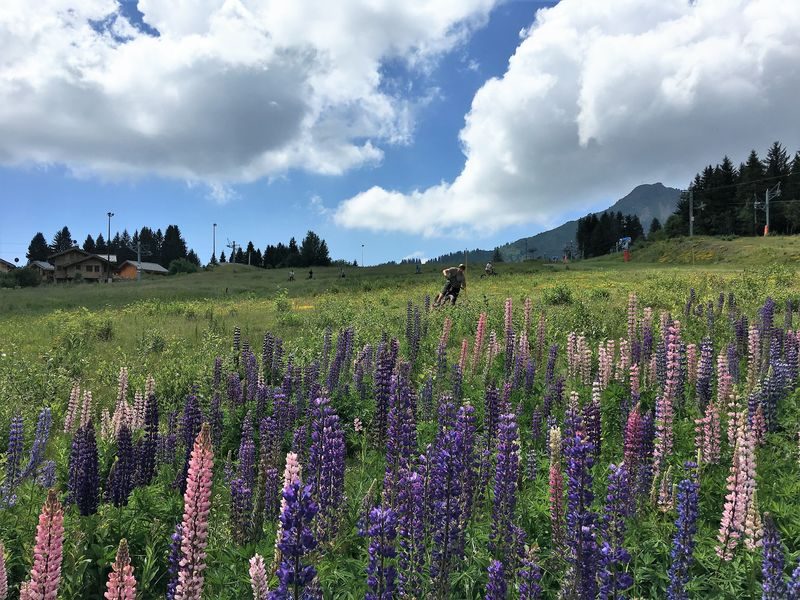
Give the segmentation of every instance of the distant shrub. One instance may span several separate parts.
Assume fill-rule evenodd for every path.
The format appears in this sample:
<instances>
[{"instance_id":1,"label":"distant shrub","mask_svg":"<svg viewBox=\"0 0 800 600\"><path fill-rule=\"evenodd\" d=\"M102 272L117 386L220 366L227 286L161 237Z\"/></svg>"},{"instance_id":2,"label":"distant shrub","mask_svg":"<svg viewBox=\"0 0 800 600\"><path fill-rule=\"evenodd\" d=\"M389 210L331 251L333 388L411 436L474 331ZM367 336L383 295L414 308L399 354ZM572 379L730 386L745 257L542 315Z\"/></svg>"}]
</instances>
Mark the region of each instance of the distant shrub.
<instances>
[{"instance_id":1,"label":"distant shrub","mask_svg":"<svg viewBox=\"0 0 800 600\"><path fill-rule=\"evenodd\" d=\"M563 285L559 285L555 287L544 291L543 298L545 303L551 305L567 305L572 304L573 298L571 289Z\"/></svg>"},{"instance_id":2,"label":"distant shrub","mask_svg":"<svg viewBox=\"0 0 800 600\"><path fill-rule=\"evenodd\" d=\"M169 274L174 275L180 273L194 273L198 271L198 266L187 259L180 258L174 260L170 262L169 267Z\"/></svg>"},{"instance_id":3,"label":"distant shrub","mask_svg":"<svg viewBox=\"0 0 800 600\"><path fill-rule=\"evenodd\" d=\"M32 269L24 268L15 269L7 273L0 274L0 287L12 288L17 287L33 287L38 286L41 282L41 278L38 272Z\"/></svg>"},{"instance_id":4,"label":"distant shrub","mask_svg":"<svg viewBox=\"0 0 800 600\"><path fill-rule=\"evenodd\" d=\"M110 319L106 319L99 322L97 328L95 332L97 338L102 341L109 341L113 338L114 328L112 321Z\"/></svg>"}]
</instances>

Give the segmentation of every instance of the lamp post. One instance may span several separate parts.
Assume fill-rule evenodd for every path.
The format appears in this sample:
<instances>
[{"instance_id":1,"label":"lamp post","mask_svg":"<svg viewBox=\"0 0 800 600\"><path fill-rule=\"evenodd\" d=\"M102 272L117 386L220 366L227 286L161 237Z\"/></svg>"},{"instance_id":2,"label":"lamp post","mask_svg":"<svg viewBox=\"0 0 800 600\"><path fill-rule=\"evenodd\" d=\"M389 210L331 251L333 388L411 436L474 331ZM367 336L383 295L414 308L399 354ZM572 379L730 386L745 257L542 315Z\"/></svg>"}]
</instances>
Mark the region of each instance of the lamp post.
<instances>
[{"instance_id":1,"label":"lamp post","mask_svg":"<svg viewBox=\"0 0 800 600\"><path fill-rule=\"evenodd\" d=\"M364 250L365 244L362 243L361 245L362 251L362 261L361 266L364 267Z\"/></svg>"},{"instance_id":2,"label":"lamp post","mask_svg":"<svg viewBox=\"0 0 800 600\"><path fill-rule=\"evenodd\" d=\"M212 254L213 262L216 263L217 261L216 253L215 248L215 235L217 224L213 222L212 235Z\"/></svg>"},{"instance_id":3,"label":"lamp post","mask_svg":"<svg viewBox=\"0 0 800 600\"><path fill-rule=\"evenodd\" d=\"M110 232L110 227L111 219L114 215L113 211L107 213L108 218L107 243L107 263L106 267L108 270L108 276L107 281L109 284L112 280L110 266L110 245L111 241Z\"/></svg>"}]
</instances>

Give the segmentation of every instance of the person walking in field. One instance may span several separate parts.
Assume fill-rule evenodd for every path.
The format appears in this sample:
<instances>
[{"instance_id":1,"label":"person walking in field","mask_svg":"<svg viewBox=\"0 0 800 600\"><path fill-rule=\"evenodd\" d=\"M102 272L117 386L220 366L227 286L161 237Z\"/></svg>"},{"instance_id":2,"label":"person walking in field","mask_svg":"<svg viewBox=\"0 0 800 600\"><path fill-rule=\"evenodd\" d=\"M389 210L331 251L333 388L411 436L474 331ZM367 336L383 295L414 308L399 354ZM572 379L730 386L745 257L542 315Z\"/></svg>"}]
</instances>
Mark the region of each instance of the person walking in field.
<instances>
[{"instance_id":1,"label":"person walking in field","mask_svg":"<svg viewBox=\"0 0 800 600\"><path fill-rule=\"evenodd\" d=\"M436 297L434 301L434 306L438 306L451 298L454 305L461 289L466 288L465 265L461 264L457 267L446 268L441 272L446 279L446 282L441 292Z\"/></svg>"}]
</instances>

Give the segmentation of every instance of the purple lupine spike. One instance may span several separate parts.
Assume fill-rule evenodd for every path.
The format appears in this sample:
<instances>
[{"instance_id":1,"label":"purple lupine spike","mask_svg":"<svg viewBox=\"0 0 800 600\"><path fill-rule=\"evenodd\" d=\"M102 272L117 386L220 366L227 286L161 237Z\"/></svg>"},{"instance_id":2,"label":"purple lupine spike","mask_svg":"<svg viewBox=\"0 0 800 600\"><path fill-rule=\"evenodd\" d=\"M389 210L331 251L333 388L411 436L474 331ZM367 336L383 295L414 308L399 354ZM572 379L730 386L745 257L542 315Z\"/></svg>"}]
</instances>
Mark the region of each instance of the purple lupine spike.
<instances>
[{"instance_id":1,"label":"purple lupine spike","mask_svg":"<svg viewBox=\"0 0 800 600\"><path fill-rule=\"evenodd\" d=\"M531 424L531 431L532 441L536 444L540 444L544 442L543 418L543 414L540 408L538 407L533 410Z\"/></svg>"},{"instance_id":2,"label":"purple lupine spike","mask_svg":"<svg viewBox=\"0 0 800 600\"><path fill-rule=\"evenodd\" d=\"M241 545L246 543L251 539L252 529L252 520L254 499L253 496L253 488L249 486L244 477L238 476L233 478L230 482L231 505L230 516L232 535L235 541Z\"/></svg>"},{"instance_id":3,"label":"purple lupine spike","mask_svg":"<svg viewBox=\"0 0 800 600\"><path fill-rule=\"evenodd\" d=\"M256 457L253 426L251 413L248 411L242 424L240 443L238 451L238 476L242 478L247 485L252 489L255 482L255 461Z\"/></svg>"},{"instance_id":4,"label":"purple lupine spike","mask_svg":"<svg viewBox=\"0 0 800 600\"><path fill-rule=\"evenodd\" d=\"M306 453L308 449L308 428L306 423L300 424L294 429L292 439L291 451L298 455L299 459L305 463Z\"/></svg>"},{"instance_id":5,"label":"purple lupine spike","mask_svg":"<svg viewBox=\"0 0 800 600\"><path fill-rule=\"evenodd\" d=\"M697 524L699 497L699 486L696 475L696 467L694 463L687 462L685 466L688 476L678 484L677 503L677 509L678 515L671 553L671 562L669 570L669 585L667 593L668 600L687 600L689 596L686 589L690 579L690 568L693 561L693 554Z\"/></svg>"},{"instance_id":6,"label":"purple lupine spike","mask_svg":"<svg viewBox=\"0 0 800 600\"><path fill-rule=\"evenodd\" d=\"M306 478L312 490L312 496L319 509L316 521L316 529L317 539L321 542L333 539L337 532L337 527L341 520L340 512L344 499L345 455L345 440L344 431L338 415L331 406L329 398L323 396L315 399L311 413L311 444L308 463L310 469Z\"/></svg>"},{"instance_id":7,"label":"purple lupine spike","mask_svg":"<svg viewBox=\"0 0 800 600\"><path fill-rule=\"evenodd\" d=\"M525 393L528 397L533 393L533 389L535 381L535 364L533 358L529 357L526 362L525 371Z\"/></svg>"},{"instance_id":8,"label":"purple lupine spike","mask_svg":"<svg viewBox=\"0 0 800 600\"><path fill-rule=\"evenodd\" d=\"M771 297L767 297L764 303L758 311L760 321L759 324L759 332L762 340L771 338L771 336L774 324L774 314L776 306L775 302Z\"/></svg>"},{"instance_id":9,"label":"purple lupine spike","mask_svg":"<svg viewBox=\"0 0 800 600\"><path fill-rule=\"evenodd\" d=\"M33 444L30 453L28 462L21 475L21 480L34 475L43 458L52 425L52 415L50 407L44 407L39 414L35 431Z\"/></svg>"},{"instance_id":10,"label":"purple lupine spike","mask_svg":"<svg viewBox=\"0 0 800 600\"><path fill-rule=\"evenodd\" d=\"M609 468L608 486L607 490L605 510L603 517L603 543L600 549L600 567L599 578L600 584L598 598L603 600L622 597L621 593L631 587L633 580L630 574L626 571L626 567L630 561L630 555L624 546L625 530L625 519L629 514L630 502L630 487L626 469L624 465L617 466L612 463Z\"/></svg>"},{"instance_id":11,"label":"purple lupine spike","mask_svg":"<svg viewBox=\"0 0 800 600\"><path fill-rule=\"evenodd\" d=\"M292 404L295 380L293 375L295 370L292 357L290 356L287 361L286 368L281 387L281 390L288 404Z\"/></svg>"},{"instance_id":12,"label":"purple lupine spike","mask_svg":"<svg viewBox=\"0 0 800 600\"><path fill-rule=\"evenodd\" d=\"M785 559L780 534L770 513L765 513L763 521L764 534L763 541L762 584L762 600L784 600L787 596L787 587L784 578L784 567Z\"/></svg>"},{"instance_id":13,"label":"purple lupine spike","mask_svg":"<svg viewBox=\"0 0 800 600\"><path fill-rule=\"evenodd\" d=\"M240 377L238 372L234 371L228 374L227 389L227 396L229 404L233 407L237 407L242 405L244 401L243 392Z\"/></svg>"},{"instance_id":14,"label":"purple lupine spike","mask_svg":"<svg viewBox=\"0 0 800 600\"><path fill-rule=\"evenodd\" d=\"M398 557L398 587L402 596L410 597L417 593L422 587L424 566L426 554L425 547L425 484L424 477L418 472L407 470L402 475L398 484L397 504L399 548Z\"/></svg>"},{"instance_id":15,"label":"purple lupine spike","mask_svg":"<svg viewBox=\"0 0 800 600\"><path fill-rule=\"evenodd\" d=\"M584 431L580 415L577 411L569 410L569 418L565 420L564 454L566 459L567 485L567 511L566 511L568 559L571 577L566 584L568 592L579 598L594 598L597 594L597 570L598 548L595 529L595 515L591 509L593 498L591 468L593 464L593 448Z\"/></svg>"},{"instance_id":16,"label":"purple lupine spike","mask_svg":"<svg viewBox=\"0 0 800 600\"><path fill-rule=\"evenodd\" d=\"M174 486L180 490L182 494L185 493L186 479L194 441L200 431L203 419L197 396L193 393L187 396L180 425L180 431L185 453L185 458L182 468L177 474Z\"/></svg>"},{"instance_id":17,"label":"purple lupine spike","mask_svg":"<svg viewBox=\"0 0 800 600\"><path fill-rule=\"evenodd\" d=\"M318 509L313 500L310 486L303 486L301 481L296 481L287 485L282 491L284 503L280 517L281 528L277 547L280 552L280 561L276 572L279 582L279 587L268 595L269 600L292 600L309 598L308 587L316 576L316 570L312 565L304 564L305 557L316 548L317 544L312 528L312 523Z\"/></svg>"},{"instance_id":18,"label":"purple lupine spike","mask_svg":"<svg viewBox=\"0 0 800 600\"><path fill-rule=\"evenodd\" d=\"M368 548L367 582L369 591L365 594L365 600L390 600L396 597L396 588L397 570L395 565L397 554L395 543L397 532L398 520L395 512L392 508L375 507L369 513L367 526L361 533L371 539Z\"/></svg>"},{"instance_id":19,"label":"purple lupine spike","mask_svg":"<svg viewBox=\"0 0 800 600\"><path fill-rule=\"evenodd\" d=\"M267 384L272 383L272 366L274 346L274 336L269 332L265 332L264 339L262 345L262 362L261 362L263 374Z\"/></svg>"},{"instance_id":20,"label":"purple lupine spike","mask_svg":"<svg viewBox=\"0 0 800 600\"><path fill-rule=\"evenodd\" d=\"M332 343L332 330L329 324L324 331L323 338L322 357L321 368L323 373L328 372L330 363L330 355Z\"/></svg>"},{"instance_id":21,"label":"purple lupine spike","mask_svg":"<svg viewBox=\"0 0 800 600\"><path fill-rule=\"evenodd\" d=\"M517 484L519 476L519 437L515 414L507 413L500 416L498 436L497 461L494 488L494 500L492 516L492 528L490 536L490 552L505 564L510 564L512 549L510 545L516 502Z\"/></svg>"},{"instance_id":22,"label":"purple lupine spike","mask_svg":"<svg viewBox=\"0 0 800 600\"><path fill-rule=\"evenodd\" d=\"M450 427L440 430L431 453L429 490L431 506L431 536L433 543L430 564L430 574L433 589L439 597L446 597L449 592L450 575L461 556L460 542L462 538L460 530L461 516L462 481L461 477L462 463L458 451L460 444L458 433Z\"/></svg>"},{"instance_id":23,"label":"purple lupine spike","mask_svg":"<svg viewBox=\"0 0 800 600\"><path fill-rule=\"evenodd\" d=\"M163 463L171 464L175 462L177 442L177 411L171 411L167 418L167 430L166 435L159 437L159 460Z\"/></svg>"},{"instance_id":24,"label":"purple lupine spike","mask_svg":"<svg viewBox=\"0 0 800 600\"><path fill-rule=\"evenodd\" d=\"M218 356L214 358L214 363L212 379L212 387L214 390L218 390L221 382L222 370L222 358Z\"/></svg>"},{"instance_id":25,"label":"purple lupine spike","mask_svg":"<svg viewBox=\"0 0 800 600\"><path fill-rule=\"evenodd\" d=\"M714 315L715 315L713 302L709 300L707 306L706 314L707 320L707 330L709 335L713 335L714 327Z\"/></svg>"},{"instance_id":26,"label":"purple lupine spike","mask_svg":"<svg viewBox=\"0 0 800 600\"><path fill-rule=\"evenodd\" d=\"M788 600L800 600L800 561L798 561L798 564L792 573L790 579L787 590L787 596Z\"/></svg>"},{"instance_id":27,"label":"purple lupine spike","mask_svg":"<svg viewBox=\"0 0 800 600\"><path fill-rule=\"evenodd\" d=\"M280 338L275 338L273 351L271 373L272 377L271 382L274 384L281 381L283 377L284 369L283 354L284 356L283 340Z\"/></svg>"},{"instance_id":28,"label":"purple lupine spike","mask_svg":"<svg viewBox=\"0 0 800 600\"><path fill-rule=\"evenodd\" d=\"M260 422L267 414L271 391L271 388L261 381L257 384L255 417L257 422Z\"/></svg>"},{"instance_id":29,"label":"purple lupine spike","mask_svg":"<svg viewBox=\"0 0 800 600\"><path fill-rule=\"evenodd\" d=\"M546 368L545 383L545 387L549 387L553 380L555 365L557 359L558 351L558 344L552 344L549 349L548 359Z\"/></svg>"},{"instance_id":30,"label":"purple lupine spike","mask_svg":"<svg viewBox=\"0 0 800 600\"><path fill-rule=\"evenodd\" d=\"M136 484L142 486L149 485L155 475L157 464L157 454L159 442L159 412L157 398L155 393L147 395L145 402L144 435L137 447L136 468L137 466Z\"/></svg>"},{"instance_id":31,"label":"purple lupine spike","mask_svg":"<svg viewBox=\"0 0 800 600\"><path fill-rule=\"evenodd\" d=\"M461 479L462 477L461 524L460 528L463 534L472 516L478 466L476 452L476 420L474 407L467 402L459 409L455 426L458 440L457 452L462 462ZM463 539L458 544L463 547Z\"/></svg>"},{"instance_id":32,"label":"purple lupine spike","mask_svg":"<svg viewBox=\"0 0 800 600\"><path fill-rule=\"evenodd\" d=\"M135 473L136 467L131 434L126 424L122 423L117 434L117 455L108 478L107 493L111 502L118 507L127 505L130 494L135 486Z\"/></svg>"},{"instance_id":33,"label":"purple lupine spike","mask_svg":"<svg viewBox=\"0 0 800 600\"><path fill-rule=\"evenodd\" d=\"M84 427L79 428L74 436L70 456L68 489L69 493L68 500L77 504L81 516L89 516L97 511L99 500L99 481L98 456L95 431L91 421Z\"/></svg>"},{"instance_id":34,"label":"purple lupine spike","mask_svg":"<svg viewBox=\"0 0 800 600\"><path fill-rule=\"evenodd\" d=\"M710 337L705 337L701 344L700 355L697 372L696 393L697 401L702 411L711 400L712 388L713 364L713 345Z\"/></svg>"},{"instance_id":35,"label":"purple lupine spike","mask_svg":"<svg viewBox=\"0 0 800 600\"><path fill-rule=\"evenodd\" d=\"M452 388L453 398L457 401L461 400L462 389L463 375L462 371L459 365L455 363L452 369Z\"/></svg>"},{"instance_id":36,"label":"purple lupine spike","mask_svg":"<svg viewBox=\"0 0 800 600\"><path fill-rule=\"evenodd\" d=\"M488 580L486 589L485 600L507 600L508 594L505 571L502 562L495 560L491 560L488 570Z\"/></svg>"},{"instance_id":37,"label":"purple lupine spike","mask_svg":"<svg viewBox=\"0 0 800 600\"><path fill-rule=\"evenodd\" d=\"M258 369L257 358L252 352L248 351L244 357L245 367L246 397L247 401L254 402L256 397L258 382Z\"/></svg>"},{"instance_id":38,"label":"purple lupine spike","mask_svg":"<svg viewBox=\"0 0 800 600\"><path fill-rule=\"evenodd\" d=\"M16 497L15 490L21 478L21 463L24 440L24 424L23 417L17 413L11 420L9 432L9 438L6 456L6 475L2 488L0 488L0 502L11 507L16 504Z\"/></svg>"},{"instance_id":39,"label":"purple lupine spike","mask_svg":"<svg viewBox=\"0 0 800 600\"><path fill-rule=\"evenodd\" d=\"M36 484L43 488L48 489L54 487L56 479L56 463L52 460L46 460L41 463L36 476Z\"/></svg>"},{"instance_id":40,"label":"purple lupine spike","mask_svg":"<svg viewBox=\"0 0 800 600\"><path fill-rule=\"evenodd\" d=\"M451 396L444 394L439 398L438 415L438 432L440 433L455 426L456 422L456 408Z\"/></svg>"},{"instance_id":41,"label":"purple lupine spike","mask_svg":"<svg viewBox=\"0 0 800 600\"><path fill-rule=\"evenodd\" d=\"M500 413L500 401L498 389L495 386L491 385L486 388L484 402L485 424L487 435L488 448L493 448L495 440L497 436L497 428L499 423Z\"/></svg>"},{"instance_id":42,"label":"purple lupine spike","mask_svg":"<svg viewBox=\"0 0 800 600\"><path fill-rule=\"evenodd\" d=\"M219 392L215 392L212 398L210 409L210 428L212 439L212 447L217 448L221 448L222 443L224 415L221 405L221 400Z\"/></svg>"},{"instance_id":43,"label":"purple lupine spike","mask_svg":"<svg viewBox=\"0 0 800 600\"><path fill-rule=\"evenodd\" d=\"M585 425L585 429L588 440L592 445L595 458L599 457L601 449L602 429L602 420L600 404L600 397L599 386L593 391L592 400L585 405L583 417Z\"/></svg>"},{"instance_id":44,"label":"purple lupine spike","mask_svg":"<svg viewBox=\"0 0 800 600\"><path fill-rule=\"evenodd\" d=\"M392 384L391 407L389 411L386 447L386 468L384 482L383 501L388 507L393 507L396 489L396 484L399 479L401 471L409 468L417 449L416 424L416 401L414 393L409 381L409 364L401 363L398 373L392 378Z\"/></svg>"},{"instance_id":45,"label":"purple lupine spike","mask_svg":"<svg viewBox=\"0 0 800 600\"><path fill-rule=\"evenodd\" d=\"M542 589L540 584L542 575L541 567L536 563L536 554L532 548L527 548L522 560L521 567L518 574L519 588L519 600L540 600L542 593Z\"/></svg>"},{"instance_id":46,"label":"purple lupine spike","mask_svg":"<svg viewBox=\"0 0 800 600\"><path fill-rule=\"evenodd\" d=\"M378 447L384 447L386 440L386 435L388 424L388 415L391 398L391 382L394 365L391 349L384 346L379 352L376 364L375 381L374 385L375 389L374 393L376 406L375 409L375 417L373 421L375 428L375 436Z\"/></svg>"},{"instance_id":47,"label":"purple lupine spike","mask_svg":"<svg viewBox=\"0 0 800 600\"><path fill-rule=\"evenodd\" d=\"M422 419L427 420L431 419L433 415L433 406L434 384L433 375L429 373L426 378L420 396L420 402L422 413Z\"/></svg>"},{"instance_id":48,"label":"purple lupine spike","mask_svg":"<svg viewBox=\"0 0 800 600\"><path fill-rule=\"evenodd\" d=\"M171 537L170 548L167 560L167 571L169 578L167 586L166 597L167 600L174 600L178 581L178 574L180 569L181 553L182 527L182 523L178 522Z\"/></svg>"}]
</instances>

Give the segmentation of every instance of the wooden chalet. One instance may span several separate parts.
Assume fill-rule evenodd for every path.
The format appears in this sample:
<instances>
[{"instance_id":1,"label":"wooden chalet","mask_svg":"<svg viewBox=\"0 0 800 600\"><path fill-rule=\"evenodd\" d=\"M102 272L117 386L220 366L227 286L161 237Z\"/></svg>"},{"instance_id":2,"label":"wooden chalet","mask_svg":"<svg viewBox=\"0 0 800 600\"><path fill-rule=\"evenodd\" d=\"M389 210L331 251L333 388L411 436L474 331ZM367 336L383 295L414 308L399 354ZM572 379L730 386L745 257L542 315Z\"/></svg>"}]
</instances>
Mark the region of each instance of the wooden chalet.
<instances>
[{"instance_id":1,"label":"wooden chalet","mask_svg":"<svg viewBox=\"0 0 800 600\"><path fill-rule=\"evenodd\" d=\"M16 269L16 265L10 262L0 258L0 273L6 273Z\"/></svg>"},{"instance_id":2,"label":"wooden chalet","mask_svg":"<svg viewBox=\"0 0 800 600\"><path fill-rule=\"evenodd\" d=\"M27 266L27 268L32 269L38 272L43 282L53 282L54 278L55 267L51 263L44 261L40 261L30 261Z\"/></svg>"},{"instance_id":3,"label":"wooden chalet","mask_svg":"<svg viewBox=\"0 0 800 600\"><path fill-rule=\"evenodd\" d=\"M49 262L54 266L54 282L73 281L79 273L82 280L97 281L102 281L114 275L114 264L104 257L86 252L76 247L74 247L48 257Z\"/></svg>"},{"instance_id":4,"label":"wooden chalet","mask_svg":"<svg viewBox=\"0 0 800 600\"><path fill-rule=\"evenodd\" d=\"M118 268L117 272L120 278L125 279L136 279L137 275L138 265L137 261L127 260L122 263ZM141 270L143 274L167 275L170 272L158 263L146 262L141 262Z\"/></svg>"}]
</instances>

